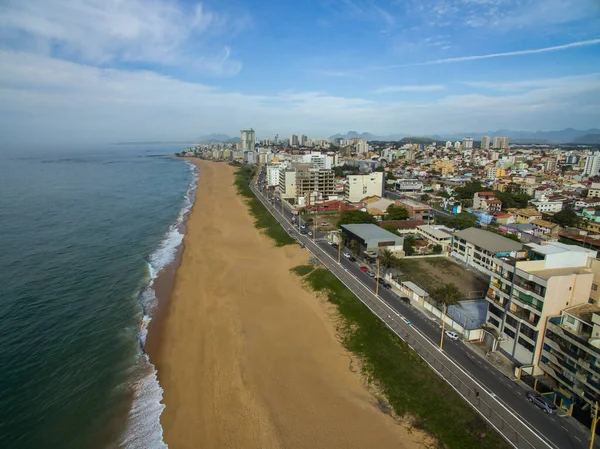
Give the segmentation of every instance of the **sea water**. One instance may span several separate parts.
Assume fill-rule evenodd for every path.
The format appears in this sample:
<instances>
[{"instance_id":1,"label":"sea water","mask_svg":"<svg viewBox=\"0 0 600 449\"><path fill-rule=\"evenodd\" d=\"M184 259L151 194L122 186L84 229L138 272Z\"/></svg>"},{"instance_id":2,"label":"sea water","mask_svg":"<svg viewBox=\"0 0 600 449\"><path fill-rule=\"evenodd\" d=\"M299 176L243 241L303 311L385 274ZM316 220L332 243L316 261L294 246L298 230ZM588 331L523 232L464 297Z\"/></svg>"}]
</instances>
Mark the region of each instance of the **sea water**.
<instances>
[{"instance_id":1,"label":"sea water","mask_svg":"<svg viewBox=\"0 0 600 449\"><path fill-rule=\"evenodd\" d=\"M155 370L142 349L156 300L152 286L160 271L172 261L183 238L182 225L192 204L197 173L191 164L169 156L179 148L154 145L149 147L113 146L92 151L59 151L39 149L17 154L8 150L0 154L0 448L104 448L120 446L131 448L165 448L160 423L162 391L157 381Z\"/></svg>"}]
</instances>

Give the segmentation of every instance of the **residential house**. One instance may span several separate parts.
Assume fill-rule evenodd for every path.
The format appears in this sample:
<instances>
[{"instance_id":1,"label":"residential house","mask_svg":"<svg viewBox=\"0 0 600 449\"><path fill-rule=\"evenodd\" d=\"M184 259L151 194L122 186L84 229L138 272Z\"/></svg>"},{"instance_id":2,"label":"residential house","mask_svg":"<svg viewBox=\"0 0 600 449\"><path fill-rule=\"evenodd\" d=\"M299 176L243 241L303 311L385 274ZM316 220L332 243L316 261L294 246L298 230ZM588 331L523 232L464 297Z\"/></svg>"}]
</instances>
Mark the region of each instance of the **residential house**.
<instances>
[{"instance_id":1,"label":"residential house","mask_svg":"<svg viewBox=\"0 0 600 449\"><path fill-rule=\"evenodd\" d=\"M542 214L535 209L529 208L524 209L507 209L515 218L517 224L526 224L531 222L537 219L542 219Z\"/></svg>"},{"instance_id":2,"label":"residential house","mask_svg":"<svg viewBox=\"0 0 600 449\"><path fill-rule=\"evenodd\" d=\"M600 198L600 183L592 183L589 188L588 191L587 197L590 198Z\"/></svg>"},{"instance_id":3,"label":"residential house","mask_svg":"<svg viewBox=\"0 0 600 449\"><path fill-rule=\"evenodd\" d=\"M558 224L554 223L545 220L539 219L534 220L530 223L534 228L534 235L543 236L549 239L558 239L558 233L560 228Z\"/></svg>"},{"instance_id":4,"label":"residential house","mask_svg":"<svg viewBox=\"0 0 600 449\"><path fill-rule=\"evenodd\" d=\"M552 200L544 198L544 199L530 201L529 203L536 208L539 212L546 213L553 213L560 212L563 208L563 200Z\"/></svg>"},{"instance_id":5,"label":"residential house","mask_svg":"<svg viewBox=\"0 0 600 449\"><path fill-rule=\"evenodd\" d=\"M488 192L475 192L473 200L473 209L493 212L500 211L502 207L502 202L496 198L493 192L486 191Z\"/></svg>"},{"instance_id":6,"label":"residential house","mask_svg":"<svg viewBox=\"0 0 600 449\"><path fill-rule=\"evenodd\" d=\"M444 226L420 225L422 226L418 226L418 232L422 235L428 240L435 245L441 245L444 252L451 245L452 241L452 230Z\"/></svg>"},{"instance_id":7,"label":"residential house","mask_svg":"<svg viewBox=\"0 0 600 449\"><path fill-rule=\"evenodd\" d=\"M434 218L433 214L430 206L419 202L408 199L402 199L395 202L399 205L406 208L409 212L409 216L412 220L417 219L428 221Z\"/></svg>"}]
</instances>

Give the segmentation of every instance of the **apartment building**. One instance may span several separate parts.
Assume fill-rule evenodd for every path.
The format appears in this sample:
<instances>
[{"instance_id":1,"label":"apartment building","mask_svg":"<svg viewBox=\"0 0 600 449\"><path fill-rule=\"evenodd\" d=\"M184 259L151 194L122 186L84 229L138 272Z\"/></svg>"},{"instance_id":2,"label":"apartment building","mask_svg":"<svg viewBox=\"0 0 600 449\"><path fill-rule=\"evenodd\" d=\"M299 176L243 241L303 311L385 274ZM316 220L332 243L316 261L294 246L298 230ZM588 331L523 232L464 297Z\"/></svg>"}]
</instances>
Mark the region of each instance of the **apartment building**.
<instances>
[{"instance_id":1,"label":"apartment building","mask_svg":"<svg viewBox=\"0 0 600 449\"><path fill-rule=\"evenodd\" d=\"M535 207L539 212L548 213L553 213L560 212L563 208L563 201L557 200L542 199L540 200L533 200L528 203Z\"/></svg>"},{"instance_id":2,"label":"apartment building","mask_svg":"<svg viewBox=\"0 0 600 449\"><path fill-rule=\"evenodd\" d=\"M509 209L506 211L512 214L517 224L528 224L538 219L542 219L542 214L538 210L531 208L525 209Z\"/></svg>"},{"instance_id":3,"label":"apartment building","mask_svg":"<svg viewBox=\"0 0 600 449\"><path fill-rule=\"evenodd\" d=\"M374 196L383 197L384 176L384 172L374 172L366 175L348 175L346 181L344 192L345 200L351 202L360 202L364 197Z\"/></svg>"},{"instance_id":4,"label":"apartment building","mask_svg":"<svg viewBox=\"0 0 600 449\"><path fill-rule=\"evenodd\" d=\"M593 404L600 393L600 307L594 304L582 304L563 310L560 315L548 318L546 329L544 334L539 366L545 375L553 379L560 388L562 404L568 410L572 406L580 408Z\"/></svg>"},{"instance_id":5,"label":"apartment building","mask_svg":"<svg viewBox=\"0 0 600 449\"><path fill-rule=\"evenodd\" d=\"M336 194L335 185L335 175L333 170L313 168L311 164L296 163L295 165L296 175L296 196L299 200L299 205L302 198L310 204L320 203L327 200Z\"/></svg>"},{"instance_id":6,"label":"apartment building","mask_svg":"<svg viewBox=\"0 0 600 449\"><path fill-rule=\"evenodd\" d=\"M471 266L484 273L490 275L493 268L493 259L497 257L508 256L518 251L522 250L522 244L513 240L501 236L491 232L476 228L468 228L455 233L452 240L451 251L451 256L461 261L467 265Z\"/></svg>"},{"instance_id":7,"label":"apartment building","mask_svg":"<svg viewBox=\"0 0 600 449\"><path fill-rule=\"evenodd\" d=\"M582 304L587 304L594 277L591 267L597 252L577 246L554 242L545 242L541 244L531 243L524 245L524 251L520 251L511 256L495 257L490 272L491 278L487 294L488 308L485 327L497 337L497 349L518 364L535 364L534 374L542 373L538 364L542 348L542 343L547 317L559 315L566 308Z\"/></svg>"},{"instance_id":8,"label":"apartment building","mask_svg":"<svg viewBox=\"0 0 600 449\"><path fill-rule=\"evenodd\" d=\"M279 170L279 190L280 194L283 198L288 199L296 198L297 194L296 183L296 171L291 168Z\"/></svg>"},{"instance_id":9,"label":"apartment building","mask_svg":"<svg viewBox=\"0 0 600 449\"><path fill-rule=\"evenodd\" d=\"M495 197L494 193L490 191L484 192L477 192L474 194L473 205L473 209L493 212L497 212L501 211L502 206L502 202Z\"/></svg>"},{"instance_id":10,"label":"apartment building","mask_svg":"<svg viewBox=\"0 0 600 449\"><path fill-rule=\"evenodd\" d=\"M592 183L588 190L587 198L600 198L600 183Z\"/></svg>"}]
</instances>

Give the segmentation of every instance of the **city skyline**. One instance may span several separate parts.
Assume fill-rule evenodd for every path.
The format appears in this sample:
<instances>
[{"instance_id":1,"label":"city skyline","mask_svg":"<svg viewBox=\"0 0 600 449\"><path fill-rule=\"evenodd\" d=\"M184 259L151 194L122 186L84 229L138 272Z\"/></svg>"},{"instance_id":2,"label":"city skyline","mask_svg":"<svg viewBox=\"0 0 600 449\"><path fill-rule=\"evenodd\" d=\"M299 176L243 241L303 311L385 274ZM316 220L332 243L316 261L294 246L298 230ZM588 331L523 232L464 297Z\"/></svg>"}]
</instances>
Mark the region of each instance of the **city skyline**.
<instances>
[{"instance_id":1,"label":"city skyline","mask_svg":"<svg viewBox=\"0 0 600 449\"><path fill-rule=\"evenodd\" d=\"M0 83L1 144L56 142L102 143L129 140L184 140L215 132L235 135L250 123L263 136L302 134L327 137L333 130L362 129L380 135L402 132L416 135L451 134L467 130L518 129L528 130L585 129L597 127L600 114L600 39L600 8L594 0L566 1L465 0L449 3L441 0L407 1L328 0L314 4L279 5L276 1L233 2L224 7L215 3L168 0L122 2L109 6L97 0L84 0L76 5L57 0L8 3L0 14L0 54L4 63Z\"/></svg>"}]
</instances>

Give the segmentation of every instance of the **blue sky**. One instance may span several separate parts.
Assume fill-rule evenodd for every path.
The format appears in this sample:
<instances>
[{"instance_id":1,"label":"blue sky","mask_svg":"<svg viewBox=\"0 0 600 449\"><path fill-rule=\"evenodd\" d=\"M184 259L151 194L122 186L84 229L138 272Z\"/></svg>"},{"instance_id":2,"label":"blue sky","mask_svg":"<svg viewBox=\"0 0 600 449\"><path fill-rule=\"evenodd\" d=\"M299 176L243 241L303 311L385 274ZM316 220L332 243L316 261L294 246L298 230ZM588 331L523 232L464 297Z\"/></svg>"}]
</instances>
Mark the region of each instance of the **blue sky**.
<instances>
[{"instance_id":1,"label":"blue sky","mask_svg":"<svg viewBox=\"0 0 600 449\"><path fill-rule=\"evenodd\" d=\"M600 3L596 0L270 0L203 2L176 0L5 0L0 10L0 142L109 142L127 140L184 140L215 132L236 135L241 127L254 127L260 137L301 133L316 137L353 130L382 134L399 132L418 135L502 129L541 130L600 127Z\"/></svg>"}]
</instances>

